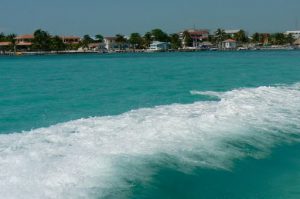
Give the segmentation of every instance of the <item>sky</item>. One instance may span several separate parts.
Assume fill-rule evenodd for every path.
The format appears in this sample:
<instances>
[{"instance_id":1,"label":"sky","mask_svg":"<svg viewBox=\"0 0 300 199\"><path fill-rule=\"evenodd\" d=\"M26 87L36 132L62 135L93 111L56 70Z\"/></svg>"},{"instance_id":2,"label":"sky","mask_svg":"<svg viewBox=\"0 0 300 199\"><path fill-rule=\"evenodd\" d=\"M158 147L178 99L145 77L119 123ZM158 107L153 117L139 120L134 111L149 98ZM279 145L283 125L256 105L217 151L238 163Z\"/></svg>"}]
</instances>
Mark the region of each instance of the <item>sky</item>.
<instances>
[{"instance_id":1,"label":"sky","mask_svg":"<svg viewBox=\"0 0 300 199\"><path fill-rule=\"evenodd\" d=\"M138 32L142 34L155 28L160 28L169 33L178 32L187 28L201 28L213 31L218 28L229 29L245 29L248 33L261 32L282 32L288 30L300 29L300 0L146 0L43 0L0 0L0 32L21 34L30 33L39 28L46 30L51 34L70 35L77 35L81 36L85 34L111 36L119 33L127 35L133 32Z\"/></svg>"}]
</instances>

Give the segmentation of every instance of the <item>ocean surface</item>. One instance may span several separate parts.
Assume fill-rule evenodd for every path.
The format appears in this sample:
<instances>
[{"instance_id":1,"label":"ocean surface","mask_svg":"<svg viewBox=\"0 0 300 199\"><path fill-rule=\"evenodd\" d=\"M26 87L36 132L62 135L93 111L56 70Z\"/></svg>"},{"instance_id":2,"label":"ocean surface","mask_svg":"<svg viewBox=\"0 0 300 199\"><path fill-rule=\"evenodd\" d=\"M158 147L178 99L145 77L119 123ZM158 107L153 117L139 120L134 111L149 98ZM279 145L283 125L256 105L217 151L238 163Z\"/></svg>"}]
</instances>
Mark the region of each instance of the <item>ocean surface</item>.
<instances>
[{"instance_id":1,"label":"ocean surface","mask_svg":"<svg viewBox=\"0 0 300 199\"><path fill-rule=\"evenodd\" d=\"M119 54L0 57L0 198L11 199L52 199L56 198L69 199L85 198L98 199L130 199L180 199L184 198L195 199L295 199L300 198L300 51L257 51L255 52L206 52L182 53Z\"/></svg>"}]
</instances>

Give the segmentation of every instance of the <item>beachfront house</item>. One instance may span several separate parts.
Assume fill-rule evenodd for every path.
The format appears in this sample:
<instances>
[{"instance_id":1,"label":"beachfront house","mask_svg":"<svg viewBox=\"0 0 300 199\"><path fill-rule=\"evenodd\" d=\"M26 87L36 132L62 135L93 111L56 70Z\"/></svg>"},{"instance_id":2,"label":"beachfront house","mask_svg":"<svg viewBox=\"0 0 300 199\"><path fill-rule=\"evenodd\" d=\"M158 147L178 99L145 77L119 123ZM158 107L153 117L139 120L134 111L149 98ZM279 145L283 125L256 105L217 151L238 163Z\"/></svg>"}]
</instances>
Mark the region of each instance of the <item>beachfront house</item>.
<instances>
[{"instance_id":1,"label":"beachfront house","mask_svg":"<svg viewBox=\"0 0 300 199\"><path fill-rule=\"evenodd\" d=\"M114 51L118 49L119 47L118 43L116 41L116 37L104 37L104 41L105 47L108 51Z\"/></svg>"},{"instance_id":2,"label":"beachfront house","mask_svg":"<svg viewBox=\"0 0 300 199\"><path fill-rule=\"evenodd\" d=\"M60 36L60 37L62 40L64 44L70 44L68 45L75 44L79 44L81 38L77 36Z\"/></svg>"},{"instance_id":3,"label":"beachfront house","mask_svg":"<svg viewBox=\"0 0 300 199\"><path fill-rule=\"evenodd\" d=\"M293 31L287 31L283 34L287 35L291 34L292 35L294 39L296 39L300 38L300 30L297 30Z\"/></svg>"},{"instance_id":4,"label":"beachfront house","mask_svg":"<svg viewBox=\"0 0 300 199\"><path fill-rule=\"evenodd\" d=\"M150 45L149 49L147 50L150 51L165 51L169 49L169 44L170 43L166 42L153 41Z\"/></svg>"},{"instance_id":5,"label":"beachfront house","mask_svg":"<svg viewBox=\"0 0 300 199\"><path fill-rule=\"evenodd\" d=\"M34 35L32 34L26 34L24 35L20 35L16 37L15 37L17 49L19 50L23 50L26 51L30 50L31 47L34 39Z\"/></svg>"},{"instance_id":6,"label":"beachfront house","mask_svg":"<svg viewBox=\"0 0 300 199\"><path fill-rule=\"evenodd\" d=\"M221 45L223 45L220 47L224 50L233 50L237 48L237 41L233 39L228 39L224 41L223 41Z\"/></svg>"},{"instance_id":7,"label":"beachfront house","mask_svg":"<svg viewBox=\"0 0 300 199\"><path fill-rule=\"evenodd\" d=\"M185 34L183 33L187 32L192 40L192 45L194 48L199 47L200 43L204 40L207 40L209 36L209 30L205 29L188 29L184 31L179 33L179 36L182 42L183 47L184 46L187 46L187 44L185 44Z\"/></svg>"}]
</instances>

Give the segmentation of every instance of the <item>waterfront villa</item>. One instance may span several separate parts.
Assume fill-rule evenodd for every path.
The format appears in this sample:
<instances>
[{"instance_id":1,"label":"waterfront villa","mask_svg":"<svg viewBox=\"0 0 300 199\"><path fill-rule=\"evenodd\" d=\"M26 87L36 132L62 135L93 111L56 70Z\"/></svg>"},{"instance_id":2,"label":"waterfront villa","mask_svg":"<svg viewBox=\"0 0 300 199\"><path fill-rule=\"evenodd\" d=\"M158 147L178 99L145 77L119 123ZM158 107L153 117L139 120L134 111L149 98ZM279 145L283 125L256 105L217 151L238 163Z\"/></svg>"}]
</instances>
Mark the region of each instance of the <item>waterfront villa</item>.
<instances>
[{"instance_id":1,"label":"waterfront villa","mask_svg":"<svg viewBox=\"0 0 300 199\"><path fill-rule=\"evenodd\" d=\"M104 41L105 47L108 51L114 51L119 48L119 46L116 41L116 37L104 37Z\"/></svg>"},{"instance_id":2,"label":"waterfront villa","mask_svg":"<svg viewBox=\"0 0 300 199\"><path fill-rule=\"evenodd\" d=\"M287 35L291 34L292 35L294 39L296 39L300 38L300 30L297 30L293 31L287 31L283 34Z\"/></svg>"},{"instance_id":3,"label":"waterfront villa","mask_svg":"<svg viewBox=\"0 0 300 199\"><path fill-rule=\"evenodd\" d=\"M169 49L169 44L170 43L166 42L153 41L150 45L149 49L147 50L152 51L165 51Z\"/></svg>"},{"instance_id":4,"label":"waterfront villa","mask_svg":"<svg viewBox=\"0 0 300 199\"><path fill-rule=\"evenodd\" d=\"M80 40L80 37L74 36L61 36L60 38L62 39L63 43L68 44L79 44Z\"/></svg>"},{"instance_id":5,"label":"waterfront villa","mask_svg":"<svg viewBox=\"0 0 300 199\"><path fill-rule=\"evenodd\" d=\"M228 39L224 41L223 40L221 48L224 50L233 50L237 48L237 44L236 40L232 39Z\"/></svg>"},{"instance_id":6,"label":"waterfront villa","mask_svg":"<svg viewBox=\"0 0 300 199\"><path fill-rule=\"evenodd\" d=\"M201 41L202 42L203 40L207 40L209 36L209 30L205 29L189 29L182 32L181 33L180 31L179 36L182 41L183 46L185 46L184 42L185 38L184 37L184 32L185 32L187 32L191 38L193 42L193 47L198 47Z\"/></svg>"},{"instance_id":7,"label":"waterfront villa","mask_svg":"<svg viewBox=\"0 0 300 199\"><path fill-rule=\"evenodd\" d=\"M34 35L32 34L26 34L24 35L20 35L15 37L16 42L17 46L31 46L34 39Z\"/></svg>"},{"instance_id":8,"label":"waterfront villa","mask_svg":"<svg viewBox=\"0 0 300 199\"><path fill-rule=\"evenodd\" d=\"M32 34L26 34L24 35L20 35L15 37L16 43L17 48L21 50L30 50L31 47L34 39L34 35Z\"/></svg>"}]
</instances>

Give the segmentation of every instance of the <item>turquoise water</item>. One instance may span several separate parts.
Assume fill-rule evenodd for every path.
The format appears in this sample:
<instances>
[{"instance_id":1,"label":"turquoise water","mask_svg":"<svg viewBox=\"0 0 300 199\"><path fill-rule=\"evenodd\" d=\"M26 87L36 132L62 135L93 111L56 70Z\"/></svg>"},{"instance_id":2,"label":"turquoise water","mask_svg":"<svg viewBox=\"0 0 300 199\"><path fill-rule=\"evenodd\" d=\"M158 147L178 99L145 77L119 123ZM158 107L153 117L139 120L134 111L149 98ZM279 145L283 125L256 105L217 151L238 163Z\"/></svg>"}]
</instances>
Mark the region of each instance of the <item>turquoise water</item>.
<instances>
[{"instance_id":1,"label":"turquoise water","mask_svg":"<svg viewBox=\"0 0 300 199\"><path fill-rule=\"evenodd\" d=\"M299 139L300 131L300 51L274 51L272 52L217 52L137 54L81 55L10 57L0 57L0 194L6 198L107 198L300 198L300 158L296 156L300 153Z\"/></svg>"}]
</instances>

